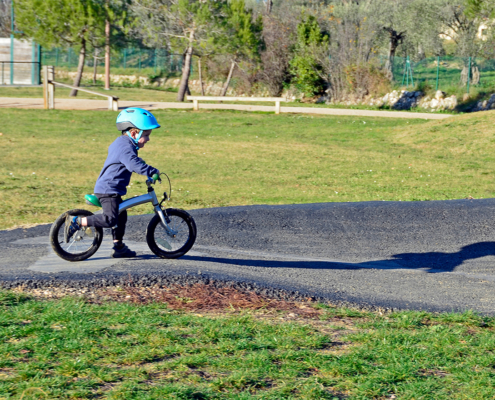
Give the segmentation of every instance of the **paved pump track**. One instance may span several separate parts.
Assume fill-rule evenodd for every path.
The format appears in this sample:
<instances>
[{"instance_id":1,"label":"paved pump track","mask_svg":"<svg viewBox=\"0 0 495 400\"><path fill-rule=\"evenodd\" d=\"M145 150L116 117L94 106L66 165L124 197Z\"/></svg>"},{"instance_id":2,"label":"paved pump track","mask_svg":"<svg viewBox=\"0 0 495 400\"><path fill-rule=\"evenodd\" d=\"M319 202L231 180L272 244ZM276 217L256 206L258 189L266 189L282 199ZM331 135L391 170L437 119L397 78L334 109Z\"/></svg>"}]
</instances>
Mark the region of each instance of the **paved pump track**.
<instances>
[{"instance_id":1,"label":"paved pump track","mask_svg":"<svg viewBox=\"0 0 495 400\"><path fill-rule=\"evenodd\" d=\"M61 260L52 253L48 244L49 225L0 232L0 285L4 287L23 285L28 287L112 285L130 279L144 285L172 282L218 282L229 285L236 284L266 293L298 293L300 297L316 297L338 304L352 304L371 308L414 309L433 311L456 311L473 310L485 314L495 314L495 199L453 201L336 203L271 206L264 205L195 210L191 211L198 226L198 239L192 251L179 260L162 260L152 255L145 242L145 228L151 216L131 216L126 236L130 247L138 250L138 258L130 260L115 260L108 257L110 244L108 233L102 247L91 259L78 263L69 263Z\"/></svg>"}]
</instances>

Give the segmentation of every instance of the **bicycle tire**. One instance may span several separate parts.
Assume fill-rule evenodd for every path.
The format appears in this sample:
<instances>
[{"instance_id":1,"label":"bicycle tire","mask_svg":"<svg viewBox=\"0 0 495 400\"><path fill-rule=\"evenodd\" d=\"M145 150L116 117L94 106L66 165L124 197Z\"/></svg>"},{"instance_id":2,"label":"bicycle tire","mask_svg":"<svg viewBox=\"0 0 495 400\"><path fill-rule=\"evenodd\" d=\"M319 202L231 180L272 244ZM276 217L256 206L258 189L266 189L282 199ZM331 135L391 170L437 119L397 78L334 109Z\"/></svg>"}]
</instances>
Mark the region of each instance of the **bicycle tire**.
<instances>
[{"instance_id":1,"label":"bicycle tire","mask_svg":"<svg viewBox=\"0 0 495 400\"><path fill-rule=\"evenodd\" d=\"M154 254L161 258L168 259L173 259L178 258L186 254L193 247L197 234L197 230L195 222L191 215L184 210L176 209L166 209L164 212L167 223L175 230L179 232L175 237L168 235L161 223L160 217L156 215L151 219L148 225L146 235L146 239L149 247ZM158 239L162 243L157 243ZM187 238L184 237L187 232ZM160 230L158 233L157 228Z\"/></svg>"},{"instance_id":2,"label":"bicycle tire","mask_svg":"<svg viewBox=\"0 0 495 400\"><path fill-rule=\"evenodd\" d=\"M74 209L65 212L57 218L55 222L53 223L49 233L50 243L55 253L60 257L65 260L72 262L82 261L92 256L99 248L102 242L103 236L103 232L102 228L90 227L91 232L94 232L92 239L91 238L85 243L88 243L88 249L81 252L72 253L65 250L62 246L65 243L59 239L62 237L67 214L68 215L86 217L94 214L88 210L78 209ZM74 242L78 239L81 240L85 237L87 230L86 228L81 234L76 233L73 238Z\"/></svg>"}]
</instances>

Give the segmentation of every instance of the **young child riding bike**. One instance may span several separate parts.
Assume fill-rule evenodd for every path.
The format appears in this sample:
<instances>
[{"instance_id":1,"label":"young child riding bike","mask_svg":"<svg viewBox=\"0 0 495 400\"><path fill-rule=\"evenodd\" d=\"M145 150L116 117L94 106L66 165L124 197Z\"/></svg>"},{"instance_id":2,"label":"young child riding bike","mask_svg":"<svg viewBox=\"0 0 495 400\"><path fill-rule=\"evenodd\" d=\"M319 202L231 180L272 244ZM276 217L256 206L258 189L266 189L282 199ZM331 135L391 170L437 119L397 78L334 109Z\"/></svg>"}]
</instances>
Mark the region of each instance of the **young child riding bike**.
<instances>
[{"instance_id":1,"label":"young child riding bike","mask_svg":"<svg viewBox=\"0 0 495 400\"><path fill-rule=\"evenodd\" d=\"M116 121L117 129L123 133L108 147L108 155L94 188L95 195L99 200L103 210L103 214L93 215L87 217L67 216L64 234L66 243L79 230L83 227L113 228L112 233L114 245L110 256L116 258L126 258L135 257L136 253L128 248L123 242L127 217L126 211L119 214L119 204L122 203L122 198L126 193L133 172L150 177L155 174L159 174L159 170L145 163L138 155L138 150L144 147L150 139L151 131L160 127L155 117L148 111L141 108L127 108L119 113Z\"/></svg>"}]
</instances>

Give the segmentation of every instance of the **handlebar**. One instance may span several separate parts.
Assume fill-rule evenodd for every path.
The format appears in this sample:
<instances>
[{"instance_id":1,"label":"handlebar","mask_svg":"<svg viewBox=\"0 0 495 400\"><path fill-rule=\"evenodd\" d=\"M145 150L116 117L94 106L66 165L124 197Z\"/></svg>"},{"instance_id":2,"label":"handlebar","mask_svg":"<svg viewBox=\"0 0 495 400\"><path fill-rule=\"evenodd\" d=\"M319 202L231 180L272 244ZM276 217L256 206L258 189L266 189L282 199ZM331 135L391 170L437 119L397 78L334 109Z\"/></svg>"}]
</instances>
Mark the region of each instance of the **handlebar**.
<instances>
[{"instance_id":1,"label":"handlebar","mask_svg":"<svg viewBox=\"0 0 495 400\"><path fill-rule=\"evenodd\" d=\"M153 190L150 186L154 184L157 182L162 183L162 181L160 175L164 175L166 176L169 183L169 193L170 195L172 191L170 179L166 173L163 172L159 174L154 174L152 177L148 177L146 181L146 185L148 186L148 191ZM170 196L169 195L168 197L166 193L164 193L164 200L170 200Z\"/></svg>"},{"instance_id":2,"label":"handlebar","mask_svg":"<svg viewBox=\"0 0 495 400\"><path fill-rule=\"evenodd\" d=\"M146 182L148 185L153 184L154 184L158 181L160 183L161 183L161 179L159 175L160 174L155 174L152 176L147 178Z\"/></svg>"}]
</instances>

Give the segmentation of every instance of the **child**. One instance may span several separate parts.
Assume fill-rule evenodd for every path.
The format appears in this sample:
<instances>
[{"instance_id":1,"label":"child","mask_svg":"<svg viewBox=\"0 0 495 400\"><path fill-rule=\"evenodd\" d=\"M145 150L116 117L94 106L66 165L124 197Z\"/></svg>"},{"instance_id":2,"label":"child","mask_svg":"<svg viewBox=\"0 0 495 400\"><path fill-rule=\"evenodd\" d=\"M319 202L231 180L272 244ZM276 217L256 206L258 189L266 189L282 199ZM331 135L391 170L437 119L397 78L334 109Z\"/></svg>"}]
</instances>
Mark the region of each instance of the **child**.
<instances>
[{"instance_id":1,"label":"child","mask_svg":"<svg viewBox=\"0 0 495 400\"><path fill-rule=\"evenodd\" d=\"M118 209L122 200L121 196L125 195L133 172L150 177L155 174L159 174L158 170L146 164L138 155L138 149L142 148L150 139L151 130L160 127L155 118L150 112L140 108L127 108L118 115L116 122L117 129L123 133L109 146L107 158L95 185L94 192L102 206L103 214L85 217L67 216L65 227L65 237L66 243L82 227L90 226L90 227L113 228L112 232L114 245L112 251L111 256L115 258L124 258L135 257L136 253L128 248L123 242L127 217L126 211L119 214Z\"/></svg>"}]
</instances>

